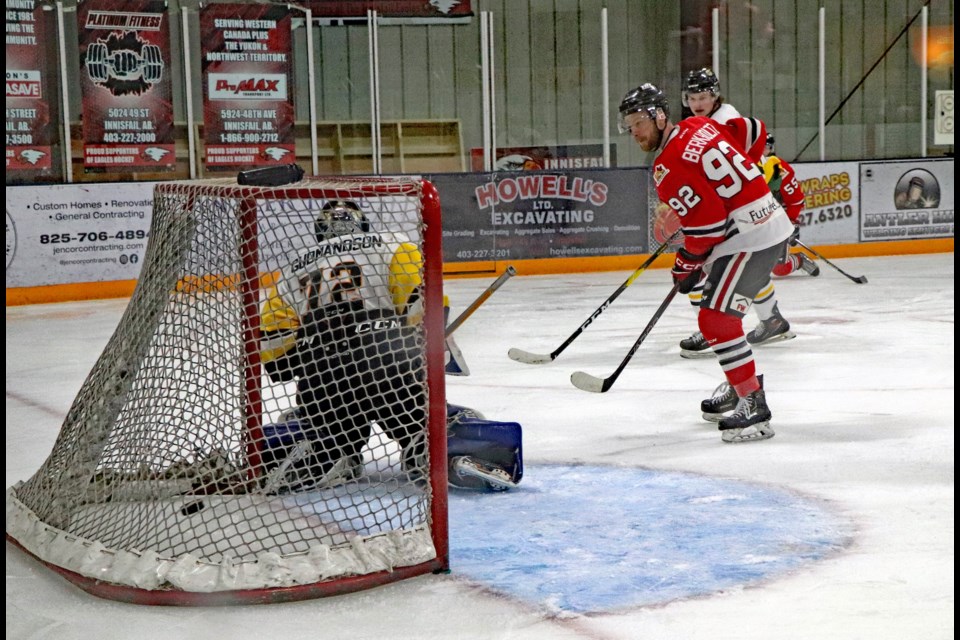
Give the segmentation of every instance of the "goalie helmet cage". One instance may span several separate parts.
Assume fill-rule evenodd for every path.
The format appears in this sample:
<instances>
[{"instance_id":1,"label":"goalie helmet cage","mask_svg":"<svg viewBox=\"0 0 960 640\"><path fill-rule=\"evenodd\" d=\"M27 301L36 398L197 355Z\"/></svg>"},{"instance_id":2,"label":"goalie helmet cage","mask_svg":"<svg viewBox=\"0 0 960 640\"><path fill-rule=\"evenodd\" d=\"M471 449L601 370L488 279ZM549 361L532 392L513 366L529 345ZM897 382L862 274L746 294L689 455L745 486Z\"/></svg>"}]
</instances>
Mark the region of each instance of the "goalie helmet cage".
<instances>
[{"instance_id":1,"label":"goalie helmet cage","mask_svg":"<svg viewBox=\"0 0 960 640\"><path fill-rule=\"evenodd\" d=\"M151 235L138 283L119 325L76 396L49 457L32 478L7 489L6 539L88 592L101 597L144 604L179 605L243 604L292 601L356 591L422 574L448 571L446 426L445 422L440 205L434 185L416 178L335 178L309 179L279 187L242 186L224 179L164 183L156 186ZM416 442L427 444L410 457L374 422L362 456L341 476L320 475L312 442L297 419L297 382L272 382L261 359L261 324L271 307L266 302L285 285L284 266L316 244L315 219L324 202L336 199L359 203L393 273L398 266L386 253L393 240L409 238L424 258L399 266L405 275L422 279L424 314L404 329L416 345L414 402ZM277 313L273 320L290 329L290 318Z\"/></svg>"}]
</instances>

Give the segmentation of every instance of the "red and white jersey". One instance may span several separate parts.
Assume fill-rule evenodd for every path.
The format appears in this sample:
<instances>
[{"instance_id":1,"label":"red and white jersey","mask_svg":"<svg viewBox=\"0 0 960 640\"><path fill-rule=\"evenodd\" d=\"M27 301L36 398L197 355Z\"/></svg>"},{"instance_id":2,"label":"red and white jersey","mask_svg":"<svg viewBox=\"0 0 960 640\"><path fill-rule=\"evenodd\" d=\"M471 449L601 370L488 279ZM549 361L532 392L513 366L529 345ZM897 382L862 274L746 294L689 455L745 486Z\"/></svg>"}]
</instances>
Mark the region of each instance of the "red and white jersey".
<instances>
[{"instance_id":1,"label":"red and white jersey","mask_svg":"<svg viewBox=\"0 0 960 640\"><path fill-rule=\"evenodd\" d=\"M796 177L795 170L784 160L776 156L768 156L762 164L766 180L770 185L779 177L779 200L785 209L790 220L795 223L804 207L805 201L805 195Z\"/></svg>"},{"instance_id":2,"label":"red and white jersey","mask_svg":"<svg viewBox=\"0 0 960 640\"><path fill-rule=\"evenodd\" d=\"M742 116L735 107L727 103L722 103L711 113L709 114L709 118L719 123L723 124L734 118L738 118Z\"/></svg>"},{"instance_id":3,"label":"red and white jersey","mask_svg":"<svg viewBox=\"0 0 960 640\"><path fill-rule=\"evenodd\" d=\"M735 118L724 124L702 117L691 117L677 123L665 140L654 162L653 176L659 199L678 212L685 237L684 246L690 253L701 255L709 253L708 263L721 256L763 250L788 238L794 227L783 208L772 195L759 165L765 145L766 131L762 122L752 118Z\"/></svg>"}]
</instances>

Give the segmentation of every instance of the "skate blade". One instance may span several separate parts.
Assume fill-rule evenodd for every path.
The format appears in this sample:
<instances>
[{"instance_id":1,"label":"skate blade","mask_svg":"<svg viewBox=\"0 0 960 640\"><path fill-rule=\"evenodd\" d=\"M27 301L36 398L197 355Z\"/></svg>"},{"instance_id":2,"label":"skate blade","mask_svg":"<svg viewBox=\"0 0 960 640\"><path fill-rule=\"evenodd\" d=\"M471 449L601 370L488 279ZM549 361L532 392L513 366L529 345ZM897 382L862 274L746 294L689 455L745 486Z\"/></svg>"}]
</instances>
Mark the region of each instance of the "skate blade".
<instances>
[{"instance_id":1,"label":"skate blade","mask_svg":"<svg viewBox=\"0 0 960 640\"><path fill-rule=\"evenodd\" d=\"M680 356L687 359L697 359L710 358L715 357L715 353L710 348L700 351L693 351L685 350L681 348Z\"/></svg>"},{"instance_id":2,"label":"skate blade","mask_svg":"<svg viewBox=\"0 0 960 640\"><path fill-rule=\"evenodd\" d=\"M726 414L722 413L714 413L702 412L702 418L706 421L716 423L728 415L730 412Z\"/></svg>"},{"instance_id":3,"label":"skate blade","mask_svg":"<svg viewBox=\"0 0 960 640\"><path fill-rule=\"evenodd\" d=\"M792 339L796 337L796 334L789 330L786 332L757 343L752 343L751 346L761 346Z\"/></svg>"},{"instance_id":4,"label":"skate blade","mask_svg":"<svg viewBox=\"0 0 960 640\"><path fill-rule=\"evenodd\" d=\"M773 437L775 433L768 423L762 423L741 429L731 429L722 431L722 441L726 443L730 443L734 444L757 441L768 439Z\"/></svg>"}]
</instances>

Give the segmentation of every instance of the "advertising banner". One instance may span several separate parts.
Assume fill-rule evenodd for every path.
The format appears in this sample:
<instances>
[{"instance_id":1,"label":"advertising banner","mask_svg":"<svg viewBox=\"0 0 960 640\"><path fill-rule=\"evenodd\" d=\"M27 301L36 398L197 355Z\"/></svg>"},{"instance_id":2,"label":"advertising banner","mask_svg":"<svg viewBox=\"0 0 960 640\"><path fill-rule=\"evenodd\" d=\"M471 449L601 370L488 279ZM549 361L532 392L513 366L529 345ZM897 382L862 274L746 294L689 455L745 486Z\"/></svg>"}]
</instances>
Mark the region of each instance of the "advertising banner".
<instances>
[{"instance_id":1,"label":"advertising banner","mask_svg":"<svg viewBox=\"0 0 960 640\"><path fill-rule=\"evenodd\" d=\"M861 188L860 195L862 218L859 241L896 240L954 237L954 161L950 159L860 163Z\"/></svg>"},{"instance_id":2,"label":"advertising banner","mask_svg":"<svg viewBox=\"0 0 960 640\"><path fill-rule=\"evenodd\" d=\"M53 185L41 188L23 186L8 188L6 194L6 288L101 281L132 280L138 277L148 240L152 213L154 183L123 183L119 184L81 185Z\"/></svg>"},{"instance_id":3,"label":"advertising banner","mask_svg":"<svg viewBox=\"0 0 960 640\"><path fill-rule=\"evenodd\" d=\"M823 163L791 164L805 197L805 206L798 219L801 226L800 240L809 245L854 243L858 240L860 224L859 187L859 162L833 162Z\"/></svg>"},{"instance_id":4,"label":"advertising banner","mask_svg":"<svg viewBox=\"0 0 960 640\"><path fill-rule=\"evenodd\" d=\"M33 0L6 0L6 171L7 183L25 181L52 177L59 173L60 160L54 161L52 147L56 138L57 92L53 70L55 51L49 44L56 37L53 25L53 12L45 11Z\"/></svg>"},{"instance_id":5,"label":"advertising banner","mask_svg":"<svg viewBox=\"0 0 960 640\"><path fill-rule=\"evenodd\" d=\"M444 174L431 177L442 197L444 218L443 222L444 262L452 262L634 255L647 252L649 245L646 214L649 171L641 169L623 170L570 171L560 174L538 172L511 174Z\"/></svg>"},{"instance_id":6,"label":"advertising banner","mask_svg":"<svg viewBox=\"0 0 960 640\"><path fill-rule=\"evenodd\" d=\"M78 28L81 70L80 79L83 118L84 168L87 173L110 172L126 169L155 172L173 170L175 162L168 17L166 3L161 0L87 0L78 5Z\"/></svg>"},{"instance_id":7,"label":"advertising banner","mask_svg":"<svg viewBox=\"0 0 960 640\"><path fill-rule=\"evenodd\" d=\"M603 144L579 144L575 145L516 147L497 148L494 171L548 170L595 169L603 168ZM471 148L471 171L482 172L484 155L482 148ZM614 145L611 149L611 167L616 167L616 148Z\"/></svg>"},{"instance_id":8,"label":"advertising banner","mask_svg":"<svg viewBox=\"0 0 960 640\"><path fill-rule=\"evenodd\" d=\"M265 165L292 163L295 159L291 19L287 6L212 4L203 8L200 13L204 107L205 162L208 169L237 170Z\"/></svg>"}]
</instances>

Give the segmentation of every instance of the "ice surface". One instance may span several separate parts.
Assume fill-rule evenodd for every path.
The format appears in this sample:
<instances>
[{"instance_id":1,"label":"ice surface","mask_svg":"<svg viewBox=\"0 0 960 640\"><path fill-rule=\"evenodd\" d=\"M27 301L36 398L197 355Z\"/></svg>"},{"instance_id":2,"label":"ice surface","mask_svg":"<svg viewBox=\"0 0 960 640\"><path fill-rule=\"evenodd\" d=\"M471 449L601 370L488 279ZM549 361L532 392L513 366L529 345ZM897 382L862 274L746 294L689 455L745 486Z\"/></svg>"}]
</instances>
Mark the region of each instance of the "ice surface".
<instances>
[{"instance_id":1,"label":"ice surface","mask_svg":"<svg viewBox=\"0 0 960 640\"><path fill-rule=\"evenodd\" d=\"M684 299L675 300L611 390L600 396L575 389L568 378L575 369L607 377L616 367L669 289L668 270L647 271L552 364L524 365L507 358L510 347L548 354L579 326L627 276L628 272L514 277L455 333L473 375L447 379L449 401L477 408L490 418L523 424L526 476L517 495L453 496L451 575L423 577L346 596L281 605L210 608L143 607L96 599L41 567L7 543L6 637L20 639L328 638L339 639L682 640L853 639L888 640L953 638L954 625L954 254L835 260L848 273L868 276L869 284L857 285L823 263L820 278L796 275L776 281L781 310L799 337L755 350L778 435L769 442L723 445L715 426L700 420L699 404L721 380L716 360L681 360L677 343L695 329L694 313ZM688 508L702 507L707 532L723 532L719 519L737 504L733 496L753 493L791 497L781 511L771 502L768 533L809 507L825 513L846 541L756 581L755 568L776 560L783 549L760 540L755 552L738 536L730 569L745 575L699 595L657 595L646 577L622 570L615 576L589 556L562 569L580 574L559 584L585 587L590 594L542 590L545 574L531 564L514 573L483 574L483 559L511 559L510 536L563 530L571 553L608 553L616 547L597 532L642 524L664 527L655 509L639 512L642 501L616 500L632 477L644 499L683 475L710 486ZM7 308L6 486L30 477L48 455L70 403L120 317L127 301L119 300ZM494 278L448 280L454 318ZM672 557L663 580L685 577L686 592L704 582ZM656 548L659 555L697 549L685 530L673 550ZM576 509L586 525L558 521L560 507ZM580 482L560 480L570 467L595 475ZM485 536L497 547L473 555L470 547ZM552 492L548 509L529 498L538 490ZM606 600L594 596L618 584ZM816 526L797 532L815 538ZM529 538L514 545L522 554Z\"/></svg>"}]
</instances>

